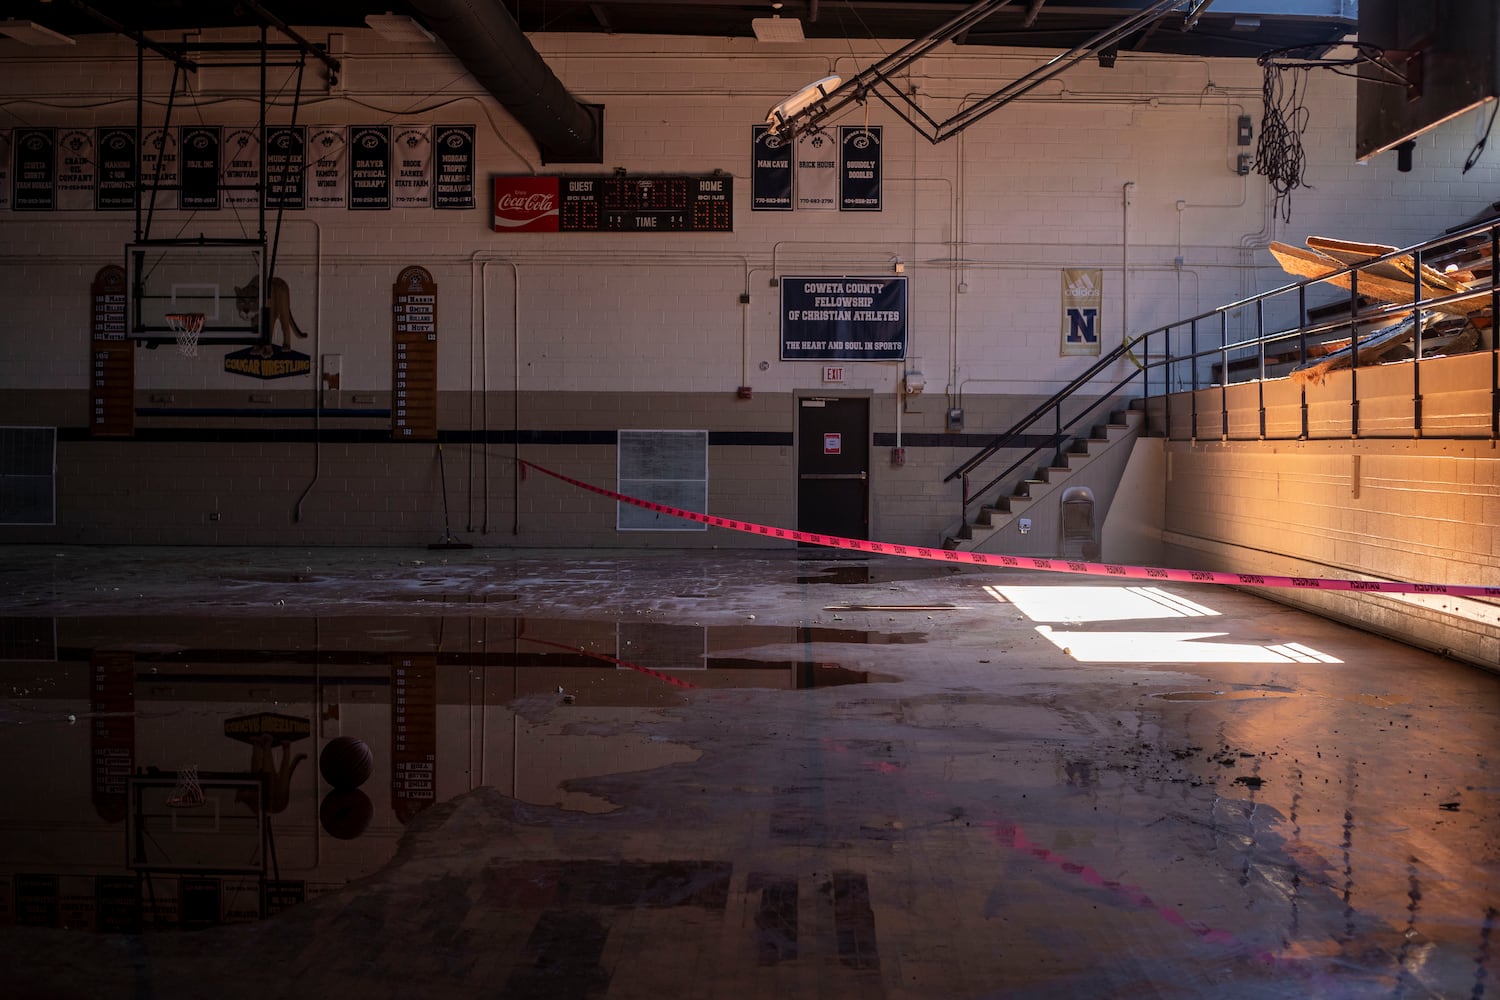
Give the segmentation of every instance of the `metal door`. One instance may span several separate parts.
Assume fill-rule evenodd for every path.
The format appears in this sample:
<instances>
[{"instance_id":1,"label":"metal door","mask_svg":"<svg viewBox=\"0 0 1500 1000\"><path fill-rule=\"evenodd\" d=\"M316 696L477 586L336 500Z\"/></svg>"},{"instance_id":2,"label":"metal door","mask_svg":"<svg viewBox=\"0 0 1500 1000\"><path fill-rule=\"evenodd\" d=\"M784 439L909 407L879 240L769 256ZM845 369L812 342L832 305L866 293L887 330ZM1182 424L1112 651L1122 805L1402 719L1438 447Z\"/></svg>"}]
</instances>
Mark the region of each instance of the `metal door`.
<instances>
[{"instance_id":1,"label":"metal door","mask_svg":"<svg viewBox=\"0 0 1500 1000\"><path fill-rule=\"evenodd\" d=\"M868 539L869 461L869 399L854 397L811 397L799 399L798 440L798 527L801 531L863 539Z\"/></svg>"}]
</instances>

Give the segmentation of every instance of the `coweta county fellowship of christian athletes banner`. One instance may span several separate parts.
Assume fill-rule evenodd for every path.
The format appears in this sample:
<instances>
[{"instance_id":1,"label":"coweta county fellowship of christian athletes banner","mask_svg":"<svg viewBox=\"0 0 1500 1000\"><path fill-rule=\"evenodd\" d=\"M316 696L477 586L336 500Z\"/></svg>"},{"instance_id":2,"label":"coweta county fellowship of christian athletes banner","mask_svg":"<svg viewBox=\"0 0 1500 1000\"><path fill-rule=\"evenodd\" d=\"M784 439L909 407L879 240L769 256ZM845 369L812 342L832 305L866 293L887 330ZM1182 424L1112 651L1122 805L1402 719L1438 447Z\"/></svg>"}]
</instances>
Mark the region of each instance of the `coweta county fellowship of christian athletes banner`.
<instances>
[{"instance_id":1,"label":"coweta county fellowship of christian athletes banner","mask_svg":"<svg viewBox=\"0 0 1500 1000\"><path fill-rule=\"evenodd\" d=\"M907 339L906 277L781 277L781 360L904 361Z\"/></svg>"}]
</instances>

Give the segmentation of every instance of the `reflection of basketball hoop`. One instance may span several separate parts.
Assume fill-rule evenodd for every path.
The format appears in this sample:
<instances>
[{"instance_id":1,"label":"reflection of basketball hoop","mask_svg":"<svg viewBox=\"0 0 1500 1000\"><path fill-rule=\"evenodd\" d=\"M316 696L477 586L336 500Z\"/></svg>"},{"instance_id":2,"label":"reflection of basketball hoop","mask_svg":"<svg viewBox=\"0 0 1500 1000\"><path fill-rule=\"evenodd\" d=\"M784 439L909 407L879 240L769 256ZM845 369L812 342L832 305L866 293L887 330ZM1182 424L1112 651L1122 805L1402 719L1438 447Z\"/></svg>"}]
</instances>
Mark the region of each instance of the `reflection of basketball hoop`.
<instances>
[{"instance_id":1,"label":"reflection of basketball hoop","mask_svg":"<svg viewBox=\"0 0 1500 1000\"><path fill-rule=\"evenodd\" d=\"M177 772L177 784L164 801L167 806L177 808L189 808L204 805L205 797L198 778L197 765L185 765Z\"/></svg>"},{"instance_id":2,"label":"reflection of basketball hoop","mask_svg":"<svg viewBox=\"0 0 1500 1000\"><path fill-rule=\"evenodd\" d=\"M176 333L178 351L184 357L196 357L198 341L204 324L205 317L204 313L166 313L165 318L168 327Z\"/></svg>"}]
</instances>

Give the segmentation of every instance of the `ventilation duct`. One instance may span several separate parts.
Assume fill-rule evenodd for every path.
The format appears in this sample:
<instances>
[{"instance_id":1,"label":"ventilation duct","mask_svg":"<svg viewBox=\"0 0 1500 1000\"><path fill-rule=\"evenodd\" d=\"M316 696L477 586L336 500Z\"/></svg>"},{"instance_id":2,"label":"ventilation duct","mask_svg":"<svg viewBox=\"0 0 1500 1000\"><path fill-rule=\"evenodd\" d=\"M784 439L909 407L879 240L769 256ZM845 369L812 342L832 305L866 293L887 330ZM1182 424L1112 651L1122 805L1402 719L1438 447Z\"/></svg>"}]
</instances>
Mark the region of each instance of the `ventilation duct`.
<instances>
[{"instance_id":1,"label":"ventilation duct","mask_svg":"<svg viewBox=\"0 0 1500 1000\"><path fill-rule=\"evenodd\" d=\"M491 92L537 143L543 162L602 163L602 106L583 105L569 93L498 0L411 0L411 7L419 13L429 29L440 38L476 79Z\"/></svg>"}]
</instances>

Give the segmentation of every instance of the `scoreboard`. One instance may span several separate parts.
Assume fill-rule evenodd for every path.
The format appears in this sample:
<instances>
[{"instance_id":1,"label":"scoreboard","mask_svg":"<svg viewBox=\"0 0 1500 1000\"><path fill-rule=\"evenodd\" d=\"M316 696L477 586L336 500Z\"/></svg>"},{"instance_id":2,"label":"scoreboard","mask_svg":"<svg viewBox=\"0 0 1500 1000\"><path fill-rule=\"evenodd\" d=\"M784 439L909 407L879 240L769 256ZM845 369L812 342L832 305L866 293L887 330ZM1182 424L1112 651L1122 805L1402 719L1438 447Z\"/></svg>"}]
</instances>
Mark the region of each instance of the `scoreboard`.
<instances>
[{"instance_id":1,"label":"scoreboard","mask_svg":"<svg viewBox=\"0 0 1500 1000\"><path fill-rule=\"evenodd\" d=\"M611 176L498 176L494 178L494 229L498 232L733 232L733 177L725 173L703 176L667 175Z\"/></svg>"}]
</instances>

